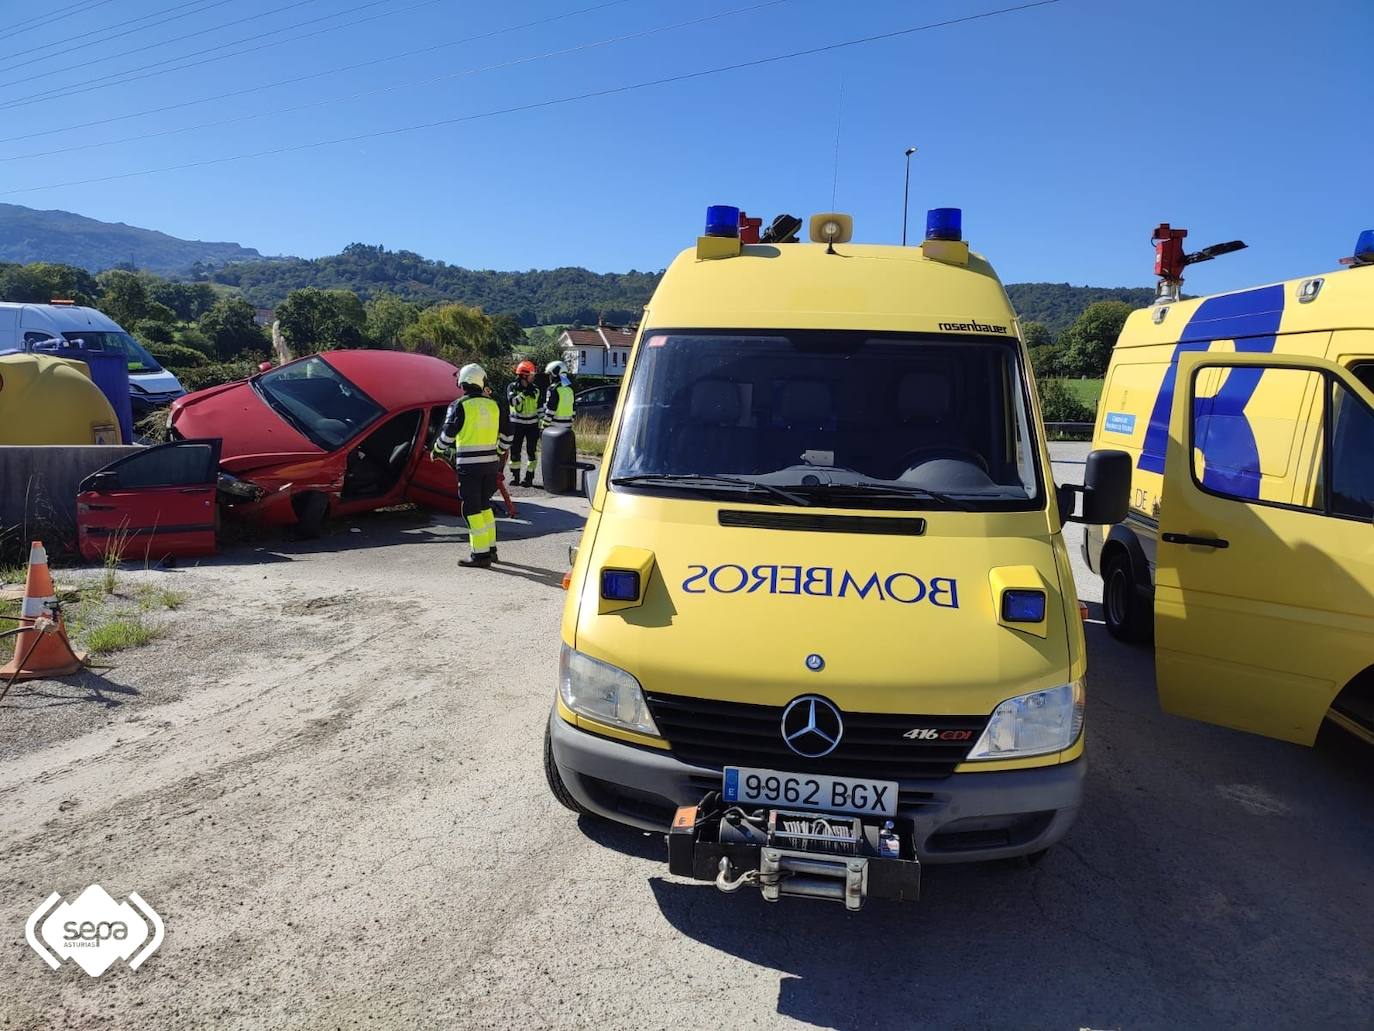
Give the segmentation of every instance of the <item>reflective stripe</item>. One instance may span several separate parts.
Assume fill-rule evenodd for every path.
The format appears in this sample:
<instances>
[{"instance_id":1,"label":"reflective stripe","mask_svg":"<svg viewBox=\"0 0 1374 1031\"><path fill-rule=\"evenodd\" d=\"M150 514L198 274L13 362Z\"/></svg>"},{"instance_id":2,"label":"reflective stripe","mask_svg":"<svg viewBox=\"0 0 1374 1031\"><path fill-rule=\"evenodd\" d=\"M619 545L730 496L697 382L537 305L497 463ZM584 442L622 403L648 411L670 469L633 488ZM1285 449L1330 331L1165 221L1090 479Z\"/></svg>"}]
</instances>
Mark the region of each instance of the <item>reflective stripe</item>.
<instances>
[{"instance_id":1,"label":"reflective stripe","mask_svg":"<svg viewBox=\"0 0 1374 1031\"><path fill-rule=\"evenodd\" d=\"M44 615L47 608L56 608L57 600L55 596L36 598L25 597L22 602L21 609L21 616L25 618L34 618Z\"/></svg>"}]
</instances>

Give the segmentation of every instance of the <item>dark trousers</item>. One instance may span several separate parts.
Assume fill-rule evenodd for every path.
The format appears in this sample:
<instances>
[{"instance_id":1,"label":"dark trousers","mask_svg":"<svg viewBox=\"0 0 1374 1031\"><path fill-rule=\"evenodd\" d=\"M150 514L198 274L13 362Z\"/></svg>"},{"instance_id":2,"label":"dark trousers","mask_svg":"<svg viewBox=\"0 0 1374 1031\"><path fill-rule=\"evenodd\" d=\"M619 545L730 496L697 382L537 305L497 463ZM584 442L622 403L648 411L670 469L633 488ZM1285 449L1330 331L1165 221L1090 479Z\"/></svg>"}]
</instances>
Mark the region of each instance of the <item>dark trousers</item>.
<instances>
[{"instance_id":1,"label":"dark trousers","mask_svg":"<svg viewBox=\"0 0 1374 1031\"><path fill-rule=\"evenodd\" d=\"M533 474L540 431L538 422L529 424L512 423L511 427L513 442L510 453L510 461L513 469L518 470L521 466L521 451L523 443L528 460L530 474Z\"/></svg>"}]
</instances>

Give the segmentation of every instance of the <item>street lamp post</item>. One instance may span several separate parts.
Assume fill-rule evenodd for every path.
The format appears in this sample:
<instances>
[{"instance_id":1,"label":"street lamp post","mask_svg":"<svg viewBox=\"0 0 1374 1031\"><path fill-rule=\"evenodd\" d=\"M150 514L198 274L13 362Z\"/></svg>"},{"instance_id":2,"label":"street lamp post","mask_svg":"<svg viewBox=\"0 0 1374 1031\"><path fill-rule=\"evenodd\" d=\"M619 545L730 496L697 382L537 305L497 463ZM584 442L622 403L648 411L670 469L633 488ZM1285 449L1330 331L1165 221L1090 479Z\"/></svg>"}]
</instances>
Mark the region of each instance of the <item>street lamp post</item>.
<instances>
[{"instance_id":1,"label":"street lamp post","mask_svg":"<svg viewBox=\"0 0 1374 1031\"><path fill-rule=\"evenodd\" d=\"M904 190L902 246L906 246L907 242L909 198L910 164L911 157L918 149L913 146L906 149L905 153L906 159Z\"/></svg>"}]
</instances>

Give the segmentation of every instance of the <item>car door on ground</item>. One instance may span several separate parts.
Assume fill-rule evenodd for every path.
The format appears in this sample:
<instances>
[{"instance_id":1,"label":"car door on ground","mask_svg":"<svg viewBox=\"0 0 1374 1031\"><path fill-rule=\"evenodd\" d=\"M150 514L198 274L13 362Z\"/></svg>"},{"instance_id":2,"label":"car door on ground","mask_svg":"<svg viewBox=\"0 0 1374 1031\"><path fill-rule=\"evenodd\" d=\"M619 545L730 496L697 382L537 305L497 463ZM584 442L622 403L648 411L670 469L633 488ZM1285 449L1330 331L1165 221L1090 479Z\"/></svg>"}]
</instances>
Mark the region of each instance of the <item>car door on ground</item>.
<instances>
[{"instance_id":1,"label":"car door on ground","mask_svg":"<svg viewBox=\"0 0 1374 1031\"><path fill-rule=\"evenodd\" d=\"M1215 353L1182 356L1173 407L1161 507L1155 607L1157 679L1161 706L1172 713L1309 745L1335 701L1334 720L1351 694L1336 696L1374 660L1374 394L1334 363L1313 358Z\"/></svg>"},{"instance_id":2,"label":"car door on ground","mask_svg":"<svg viewBox=\"0 0 1374 1031\"><path fill-rule=\"evenodd\" d=\"M157 561L170 556L200 556L214 554L217 517L216 490L221 443L218 439L178 441L149 448L115 462L81 481L77 503L78 542L81 554L86 560L101 561L112 555L129 560Z\"/></svg>"}]
</instances>

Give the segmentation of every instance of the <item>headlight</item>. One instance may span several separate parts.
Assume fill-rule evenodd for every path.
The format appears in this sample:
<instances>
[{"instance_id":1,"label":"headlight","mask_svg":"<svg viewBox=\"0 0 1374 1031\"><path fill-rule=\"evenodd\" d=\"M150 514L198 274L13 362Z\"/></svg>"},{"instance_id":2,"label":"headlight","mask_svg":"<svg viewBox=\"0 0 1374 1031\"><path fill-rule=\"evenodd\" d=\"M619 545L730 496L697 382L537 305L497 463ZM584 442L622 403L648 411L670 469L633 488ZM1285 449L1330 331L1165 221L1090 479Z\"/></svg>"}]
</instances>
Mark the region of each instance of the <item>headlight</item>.
<instances>
[{"instance_id":1,"label":"headlight","mask_svg":"<svg viewBox=\"0 0 1374 1031\"><path fill-rule=\"evenodd\" d=\"M574 712L610 725L658 737L659 733L647 706L640 684L631 674L572 649L565 644L561 648L559 693L565 705Z\"/></svg>"},{"instance_id":2,"label":"headlight","mask_svg":"<svg viewBox=\"0 0 1374 1031\"><path fill-rule=\"evenodd\" d=\"M1076 741L1082 729L1084 718L1085 682L1081 679L1068 684L1011 698L997 706L980 738L968 755L968 760L1018 758L1064 750Z\"/></svg>"}]
</instances>

